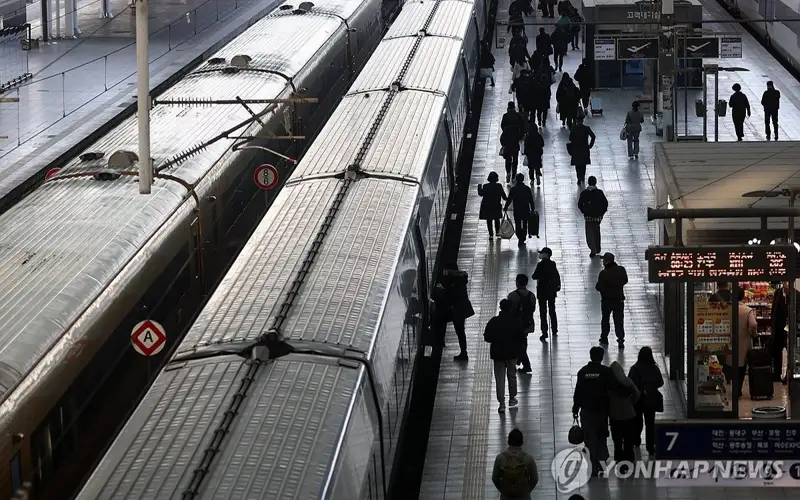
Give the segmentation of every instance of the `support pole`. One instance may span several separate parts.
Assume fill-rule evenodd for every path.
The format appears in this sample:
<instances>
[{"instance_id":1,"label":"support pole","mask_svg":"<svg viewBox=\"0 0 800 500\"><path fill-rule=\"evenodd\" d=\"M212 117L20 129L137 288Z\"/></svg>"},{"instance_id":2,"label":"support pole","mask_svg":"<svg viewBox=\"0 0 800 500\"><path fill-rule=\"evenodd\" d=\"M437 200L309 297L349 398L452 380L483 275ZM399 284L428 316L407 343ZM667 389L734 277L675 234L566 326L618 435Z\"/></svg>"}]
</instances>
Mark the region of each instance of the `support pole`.
<instances>
[{"instance_id":1,"label":"support pole","mask_svg":"<svg viewBox=\"0 0 800 500\"><path fill-rule=\"evenodd\" d=\"M49 0L40 0L41 16L42 42L48 42L50 38L50 31L51 27L49 11L51 10L49 7Z\"/></svg>"},{"instance_id":2,"label":"support pole","mask_svg":"<svg viewBox=\"0 0 800 500\"><path fill-rule=\"evenodd\" d=\"M715 101L714 105L715 113L715 137L714 135L715 142L719 142L719 114L720 110L719 101L719 70L714 73L715 92L714 93Z\"/></svg>"},{"instance_id":3,"label":"support pole","mask_svg":"<svg viewBox=\"0 0 800 500\"><path fill-rule=\"evenodd\" d=\"M707 72L704 67L702 73L702 91L703 113L703 141L708 143L708 116L707 118L708 110L708 103Z\"/></svg>"},{"instance_id":4,"label":"support pole","mask_svg":"<svg viewBox=\"0 0 800 500\"><path fill-rule=\"evenodd\" d=\"M789 333L787 341L787 382L789 382L789 396L791 401L794 370L794 359L797 346L796 343L797 334L796 327L797 318L796 313L796 300L797 298L795 284L794 280L789 283L789 290L787 298L789 306ZM788 237L789 245L794 245L794 229L795 221L794 217L789 217ZM794 208L795 204L796 193L792 192L789 201L790 208ZM798 415L792 414L792 418L798 418Z\"/></svg>"},{"instance_id":5,"label":"support pole","mask_svg":"<svg viewBox=\"0 0 800 500\"><path fill-rule=\"evenodd\" d=\"M65 22L65 38L75 38L74 21L73 0L64 0Z\"/></svg>"},{"instance_id":6,"label":"support pole","mask_svg":"<svg viewBox=\"0 0 800 500\"><path fill-rule=\"evenodd\" d=\"M661 0L661 14L660 18L662 33L660 46L661 52L659 59L659 68L662 109L662 123L663 137L668 141L677 140L675 130L674 100L675 94L675 48L673 31L674 25L674 0Z\"/></svg>"},{"instance_id":7,"label":"support pole","mask_svg":"<svg viewBox=\"0 0 800 500\"><path fill-rule=\"evenodd\" d=\"M55 10L56 20L55 19L56 32L54 38L56 39L61 38L61 22L62 18L61 9L61 4L62 0L54 0L56 8Z\"/></svg>"},{"instance_id":8,"label":"support pole","mask_svg":"<svg viewBox=\"0 0 800 500\"><path fill-rule=\"evenodd\" d=\"M153 177L150 150L150 132L149 113L150 109L148 43L148 9L147 0L136 0L136 35L137 69L137 106L139 157L139 194L150 194Z\"/></svg>"}]
</instances>

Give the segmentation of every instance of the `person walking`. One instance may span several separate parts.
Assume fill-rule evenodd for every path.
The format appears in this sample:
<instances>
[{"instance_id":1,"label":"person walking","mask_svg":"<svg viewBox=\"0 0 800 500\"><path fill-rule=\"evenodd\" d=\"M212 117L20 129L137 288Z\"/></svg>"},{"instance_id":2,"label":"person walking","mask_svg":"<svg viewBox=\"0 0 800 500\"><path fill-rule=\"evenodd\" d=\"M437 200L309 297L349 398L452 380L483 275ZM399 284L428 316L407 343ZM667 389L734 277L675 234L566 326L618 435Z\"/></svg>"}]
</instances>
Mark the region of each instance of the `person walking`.
<instances>
[{"instance_id":1,"label":"person walking","mask_svg":"<svg viewBox=\"0 0 800 500\"><path fill-rule=\"evenodd\" d=\"M529 14L528 10L529 6L527 0L514 0L509 4L508 14L509 18L507 32L525 34L524 17Z\"/></svg>"},{"instance_id":2,"label":"person walking","mask_svg":"<svg viewBox=\"0 0 800 500\"><path fill-rule=\"evenodd\" d=\"M494 66L495 62L495 58L492 53L488 42L484 40L481 44L481 81L485 84L486 78L489 78L491 82L491 86L494 87L495 83L493 76L495 70Z\"/></svg>"},{"instance_id":3,"label":"person walking","mask_svg":"<svg viewBox=\"0 0 800 500\"><path fill-rule=\"evenodd\" d=\"M567 147L568 154L571 156L571 163L575 168L577 179L577 184L580 185L584 183L586 171L586 166L591 164L591 158L590 151L593 147L597 138L591 128L584 124L584 118L580 116L577 119L577 123L570 131Z\"/></svg>"},{"instance_id":4,"label":"person walking","mask_svg":"<svg viewBox=\"0 0 800 500\"><path fill-rule=\"evenodd\" d=\"M558 71L562 71L564 58L567 54L569 41L571 37L568 26L565 31L564 29L557 27L554 30L551 35L552 47L553 47L554 65Z\"/></svg>"},{"instance_id":5,"label":"person walking","mask_svg":"<svg viewBox=\"0 0 800 500\"><path fill-rule=\"evenodd\" d=\"M771 353L773 369L772 368L773 381L778 382L787 383L787 379L783 378L783 355L784 351L788 346L788 333L789 307L788 294L791 284L787 282L774 292L771 310L771 330L772 334L769 344L769 348ZM800 302L797 302L797 309L800 313ZM800 314L796 317L800 318Z\"/></svg>"},{"instance_id":6,"label":"person walking","mask_svg":"<svg viewBox=\"0 0 800 500\"><path fill-rule=\"evenodd\" d=\"M604 268L599 274L595 288L601 295L601 331L600 344L608 345L608 336L610 332L610 318L613 317L618 346L620 349L624 348L625 333L624 328L624 302L625 298L623 288L628 282L626 269L615 262L615 256L608 252L603 255L603 264Z\"/></svg>"},{"instance_id":7,"label":"person walking","mask_svg":"<svg viewBox=\"0 0 800 500\"><path fill-rule=\"evenodd\" d=\"M497 173L493 171L488 175L486 184L478 184L478 194L482 197L479 213L479 219L486 221L490 241L493 241L495 232L499 232L500 223L502 218L502 200L508 200L503 186L499 182L499 177Z\"/></svg>"},{"instance_id":8,"label":"person walking","mask_svg":"<svg viewBox=\"0 0 800 500\"><path fill-rule=\"evenodd\" d=\"M572 129L578 116L579 96L578 90L569 74L564 71L556 93L556 99L558 106L558 111L562 123L562 127L566 125L570 129Z\"/></svg>"},{"instance_id":9,"label":"person walking","mask_svg":"<svg viewBox=\"0 0 800 500\"><path fill-rule=\"evenodd\" d=\"M640 103L638 101L634 101L631 108L626 115L624 127L627 141L627 148L629 159L638 159L639 149L639 137L642 130L642 124L644 121L644 115L639 111L640 107Z\"/></svg>"},{"instance_id":10,"label":"person walking","mask_svg":"<svg viewBox=\"0 0 800 500\"><path fill-rule=\"evenodd\" d=\"M475 315L475 311L469 299L467 287L468 281L468 276L466 272L458 270L456 265L452 264L443 271L443 275L433 291L432 296L435 305L434 313L438 331L441 331L440 344L444 348L444 340L443 336L447 322L452 322L457 336L460 349L460 353L454 357L454 361L468 361L465 327L465 320Z\"/></svg>"},{"instance_id":11,"label":"person walking","mask_svg":"<svg viewBox=\"0 0 800 500\"><path fill-rule=\"evenodd\" d=\"M737 286L736 291L738 305L738 383L737 397L741 399L742 393L742 389L747 371L747 353L752 347L752 343L753 339L757 338L757 321L755 311L744 303L745 294L743 288Z\"/></svg>"},{"instance_id":12,"label":"person walking","mask_svg":"<svg viewBox=\"0 0 800 500\"><path fill-rule=\"evenodd\" d=\"M535 75L535 80L537 85L535 94L536 120L541 127L545 127L550 106L552 95L551 88L554 80L555 70L550 66L548 58L544 57Z\"/></svg>"},{"instance_id":13,"label":"person walking","mask_svg":"<svg viewBox=\"0 0 800 500\"><path fill-rule=\"evenodd\" d=\"M584 435L584 442L589 452L592 463L592 476L597 476L603 469L600 462L605 462L609 457L607 442L609 431L609 396L612 391L624 396L630 394L631 390L619 382L609 367L602 364L605 353L604 348L595 346L589 350L590 362L577 372L577 380L574 392L572 412L575 420L579 418Z\"/></svg>"},{"instance_id":14,"label":"person walking","mask_svg":"<svg viewBox=\"0 0 800 500\"><path fill-rule=\"evenodd\" d=\"M525 341L526 334L521 322L513 313L512 305L508 299L502 299L499 304L500 310L498 315L490 319L485 328L484 335L484 340L490 344L490 357L493 361L497 400L499 404L498 412L502 414L505 410L505 383L507 377L509 394L509 407L513 408L517 406L517 391L516 368L518 355Z\"/></svg>"},{"instance_id":15,"label":"person walking","mask_svg":"<svg viewBox=\"0 0 800 500\"><path fill-rule=\"evenodd\" d=\"M537 467L533 457L522 450L524 440L522 432L515 428L508 434L508 449L498 454L495 460L492 473L492 482L500 493L500 500L530 500L532 492L538 484L539 477Z\"/></svg>"},{"instance_id":16,"label":"person walking","mask_svg":"<svg viewBox=\"0 0 800 500\"><path fill-rule=\"evenodd\" d=\"M767 87L762 96L761 103L763 107L765 115L765 123L766 139L770 140L771 136L770 121L774 130L774 139L778 141L778 114L780 106L780 101L781 95L780 91L776 90L772 81L766 83Z\"/></svg>"},{"instance_id":17,"label":"person walking","mask_svg":"<svg viewBox=\"0 0 800 500\"><path fill-rule=\"evenodd\" d=\"M623 395L611 390L609 396L609 411L610 427L614 449L614 461L618 463L627 462L627 467L632 467L636 461L635 452L634 453L637 426L635 405L640 397L640 393L633 381L626 376L623 367L615 360L610 367L617 381L629 389L631 394Z\"/></svg>"},{"instance_id":18,"label":"person walking","mask_svg":"<svg viewBox=\"0 0 800 500\"><path fill-rule=\"evenodd\" d=\"M500 137L501 149L501 155L505 160L506 178L506 182L510 183L513 177L516 176L518 165L518 160L520 149L520 141L524 138L525 132L525 122L523 117L516 111L514 102L508 102L507 111L503 116L501 122L501 128L502 132Z\"/></svg>"},{"instance_id":19,"label":"person walking","mask_svg":"<svg viewBox=\"0 0 800 500\"><path fill-rule=\"evenodd\" d=\"M571 40L572 50L580 50L579 45L579 41L583 19L578 9L569 4L567 11L567 15L571 23Z\"/></svg>"},{"instance_id":20,"label":"person walking","mask_svg":"<svg viewBox=\"0 0 800 500\"><path fill-rule=\"evenodd\" d=\"M742 141L744 137L743 124L746 117L751 117L751 110L748 98L745 94L741 92L741 85L737 83L732 86L734 92L729 99L729 106L731 109L731 115L738 141Z\"/></svg>"},{"instance_id":21,"label":"person walking","mask_svg":"<svg viewBox=\"0 0 800 500\"><path fill-rule=\"evenodd\" d=\"M536 298L533 292L527 289L528 281L528 277L524 274L518 274L516 278L516 289L508 294L507 300L509 301L512 313L521 323L525 333L522 348L518 355L518 364L521 365L520 371L527 374L531 373L532 369L529 358L527 354L527 335L534 330L534 315L536 308Z\"/></svg>"},{"instance_id":22,"label":"person walking","mask_svg":"<svg viewBox=\"0 0 800 500\"><path fill-rule=\"evenodd\" d=\"M524 149L526 161L529 171L529 179L536 179L536 184L538 188L541 184L543 161L542 161L544 145L544 140L536 125L536 117L533 113L530 118L530 124L524 142Z\"/></svg>"},{"instance_id":23,"label":"person walking","mask_svg":"<svg viewBox=\"0 0 800 500\"><path fill-rule=\"evenodd\" d=\"M555 11L557 3L557 0L543 0L543 1L546 6L547 12L546 16L552 19L555 18Z\"/></svg>"},{"instance_id":24,"label":"person walking","mask_svg":"<svg viewBox=\"0 0 800 500\"><path fill-rule=\"evenodd\" d=\"M578 83L581 102L585 114L587 113L591 97L591 93L595 87L595 78L593 70L587 58L584 58L574 74L574 80Z\"/></svg>"},{"instance_id":25,"label":"person walking","mask_svg":"<svg viewBox=\"0 0 800 500\"><path fill-rule=\"evenodd\" d=\"M525 121L528 121L529 117L535 110L535 97L536 83L533 74L529 69L526 68L521 70L520 74L513 82L511 88L516 95L519 106L519 112Z\"/></svg>"},{"instance_id":26,"label":"person walking","mask_svg":"<svg viewBox=\"0 0 800 500\"><path fill-rule=\"evenodd\" d=\"M528 235L527 231L529 218L535 211L533 195L531 188L524 183L524 174L518 173L515 179L515 185L510 189L508 198L505 204L504 211L507 211L513 202L513 208L516 234L518 239L518 246L521 248L525 246Z\"/></svg>"},{"instance_id":27,"label":"person walking","mask_svg":"<svg viewBox=\"0 0 800 500\"><path fill-rule=\"evenodd\" d=\"M551 328L553 337L556 337L558 332L558 321L555 306L555 300L561 288L561 281L560 274L555 263L552 259L552 249L545 247L539 251L539 260L533 273L532 277L537 283L538 302L540 314L540 325L541 333L540 340L546 340L548 337L548 310L549 312L549 325Z\"/></svg>"},{"instance_id":28,"label":"person walking","mask_svg":"<svg viewBox=\"0 0 800 500\"><path fill-rule=\"evenodd\" d=\"M603 191L597 187L597 178L591 175L588 180L588 187L582 191L579 197L578 208L584 216L586 241L590 251L590 258L593 258L601 252L601 233L600 229L602 220L608 209L608 201Z\"/></svg>"},{"instance_id":29,"label":"person walking","mask_svg":"<svg viewBox=\"0 0 800 500\"><path fill-rule=\"evenodd\" d=\"M539 28L539 32L535 40L536 50L540 53L543 58L548 57L553 53L552 42L550 35L546 32L545 28Z\"/></svg>"},{"instance_id":30,"label":"person walking","mask_svg":"<svg viewBox=\"0 0 800 500\"><path fill-rule=\"evenodd\" d=\"M650 347L646 346L640 349L637 361L629 370L628 378L632 381L640 392L640 396L635 406L636 410L636 428L634 432L633 446L641 446L641 434L644 429L645 437L646 450L652 458L655 452L655 414L664 411L663 396L659 390L664 384L663 376L655 361Z\"/></svg>"}]
</instances>

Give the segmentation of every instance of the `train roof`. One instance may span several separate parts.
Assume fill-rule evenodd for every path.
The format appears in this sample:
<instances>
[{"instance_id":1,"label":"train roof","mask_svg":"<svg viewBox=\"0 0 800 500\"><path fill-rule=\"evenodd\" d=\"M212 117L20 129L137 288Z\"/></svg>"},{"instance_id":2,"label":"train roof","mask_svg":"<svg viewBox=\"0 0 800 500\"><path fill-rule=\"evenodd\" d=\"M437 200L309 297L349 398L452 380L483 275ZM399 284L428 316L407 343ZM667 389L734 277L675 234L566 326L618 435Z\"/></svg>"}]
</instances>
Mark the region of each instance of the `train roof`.
<instances>
[{"instance_id":1,"label":"train roof","mask_svg":"<svg viewBox=\"0 0 800 500\"><path fill-rule=\"evenodd\" d=\"M79 319L104 294L120 294L124 284L115 282L122 270L181 206L189 195L180 183L156 178L151 196L139 195L135 177L126 176L110 181L95 180L89 174L106 167L111 154L121 150L137 151L136 117L131 117L95 143L87 151L105 153L103 159L83 161L76 158L47 183L0 216L0 396L4 401L12 389L32 370L49 370L53 363L62 362L85 325ZM365 3L360 0L337 1L302 15L281 10L260 20L213 56L226 59L222 66L228 65L233 55L249 55L251 68L266 69L293 78L303 70L336 30L344 27L343 21L332 14L350 15ZM251 117L240 105L190 106L156 105L151 112L151 151L155 167ZM288 92L282 75L259 72L222 73L205 63L164 93L161 99L232 99L238 96L247 99L275 99ZM167 173L191 184L201 183L213 168L221 168L233 142L225 138L167 169ZM6 416L14 409L6 406L0 412ZM253 105L255 112L265 109L267 105ZM147 266L167 265L158 261ZM39 363L47 353L47 363Z\"/></svg>"}]
</instances>

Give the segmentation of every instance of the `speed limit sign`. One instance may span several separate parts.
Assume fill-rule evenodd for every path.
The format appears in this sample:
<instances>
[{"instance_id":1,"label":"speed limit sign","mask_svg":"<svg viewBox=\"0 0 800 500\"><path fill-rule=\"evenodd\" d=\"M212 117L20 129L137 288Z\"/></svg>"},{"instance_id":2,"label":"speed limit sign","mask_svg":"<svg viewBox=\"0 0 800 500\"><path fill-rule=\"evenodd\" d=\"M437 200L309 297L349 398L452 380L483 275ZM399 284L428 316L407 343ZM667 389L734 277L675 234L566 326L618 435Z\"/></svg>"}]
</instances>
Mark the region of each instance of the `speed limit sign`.
<instances>
[{"instance_id":1,"label":"speed limit sign","mask_svg":"<svg viewBox=\"0 0 800 500\"><path fill-rule=\"evenodd\" d=\"M265 164L257 168L254 175L255 182L260 189L265 190L270 190L277 186L279 179L278 171L273 165Z\"/></svg>"}]
</instances>

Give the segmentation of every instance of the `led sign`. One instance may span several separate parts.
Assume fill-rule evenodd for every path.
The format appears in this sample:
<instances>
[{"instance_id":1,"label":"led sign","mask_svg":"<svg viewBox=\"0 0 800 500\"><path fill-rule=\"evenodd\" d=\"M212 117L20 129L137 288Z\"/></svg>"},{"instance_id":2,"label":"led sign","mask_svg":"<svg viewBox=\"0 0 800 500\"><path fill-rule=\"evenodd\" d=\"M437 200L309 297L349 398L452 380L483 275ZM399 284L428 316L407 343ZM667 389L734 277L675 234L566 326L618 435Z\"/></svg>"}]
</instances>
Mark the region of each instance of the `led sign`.
<instances>
[{"instance_id":1,"label":"led sign","mask_svg":"<svg viewBox=\"0 0 800 500\"><path fill-rule=\"evenodd\" d=\"M651 246L647 251L649 281L653 283L671 281L683 282L696 281L780 281L795 278L795 271L797 250L792 246L782 246L771 245L761 246L696 247L692 248Z\"/></svg>"}]
</instances>

